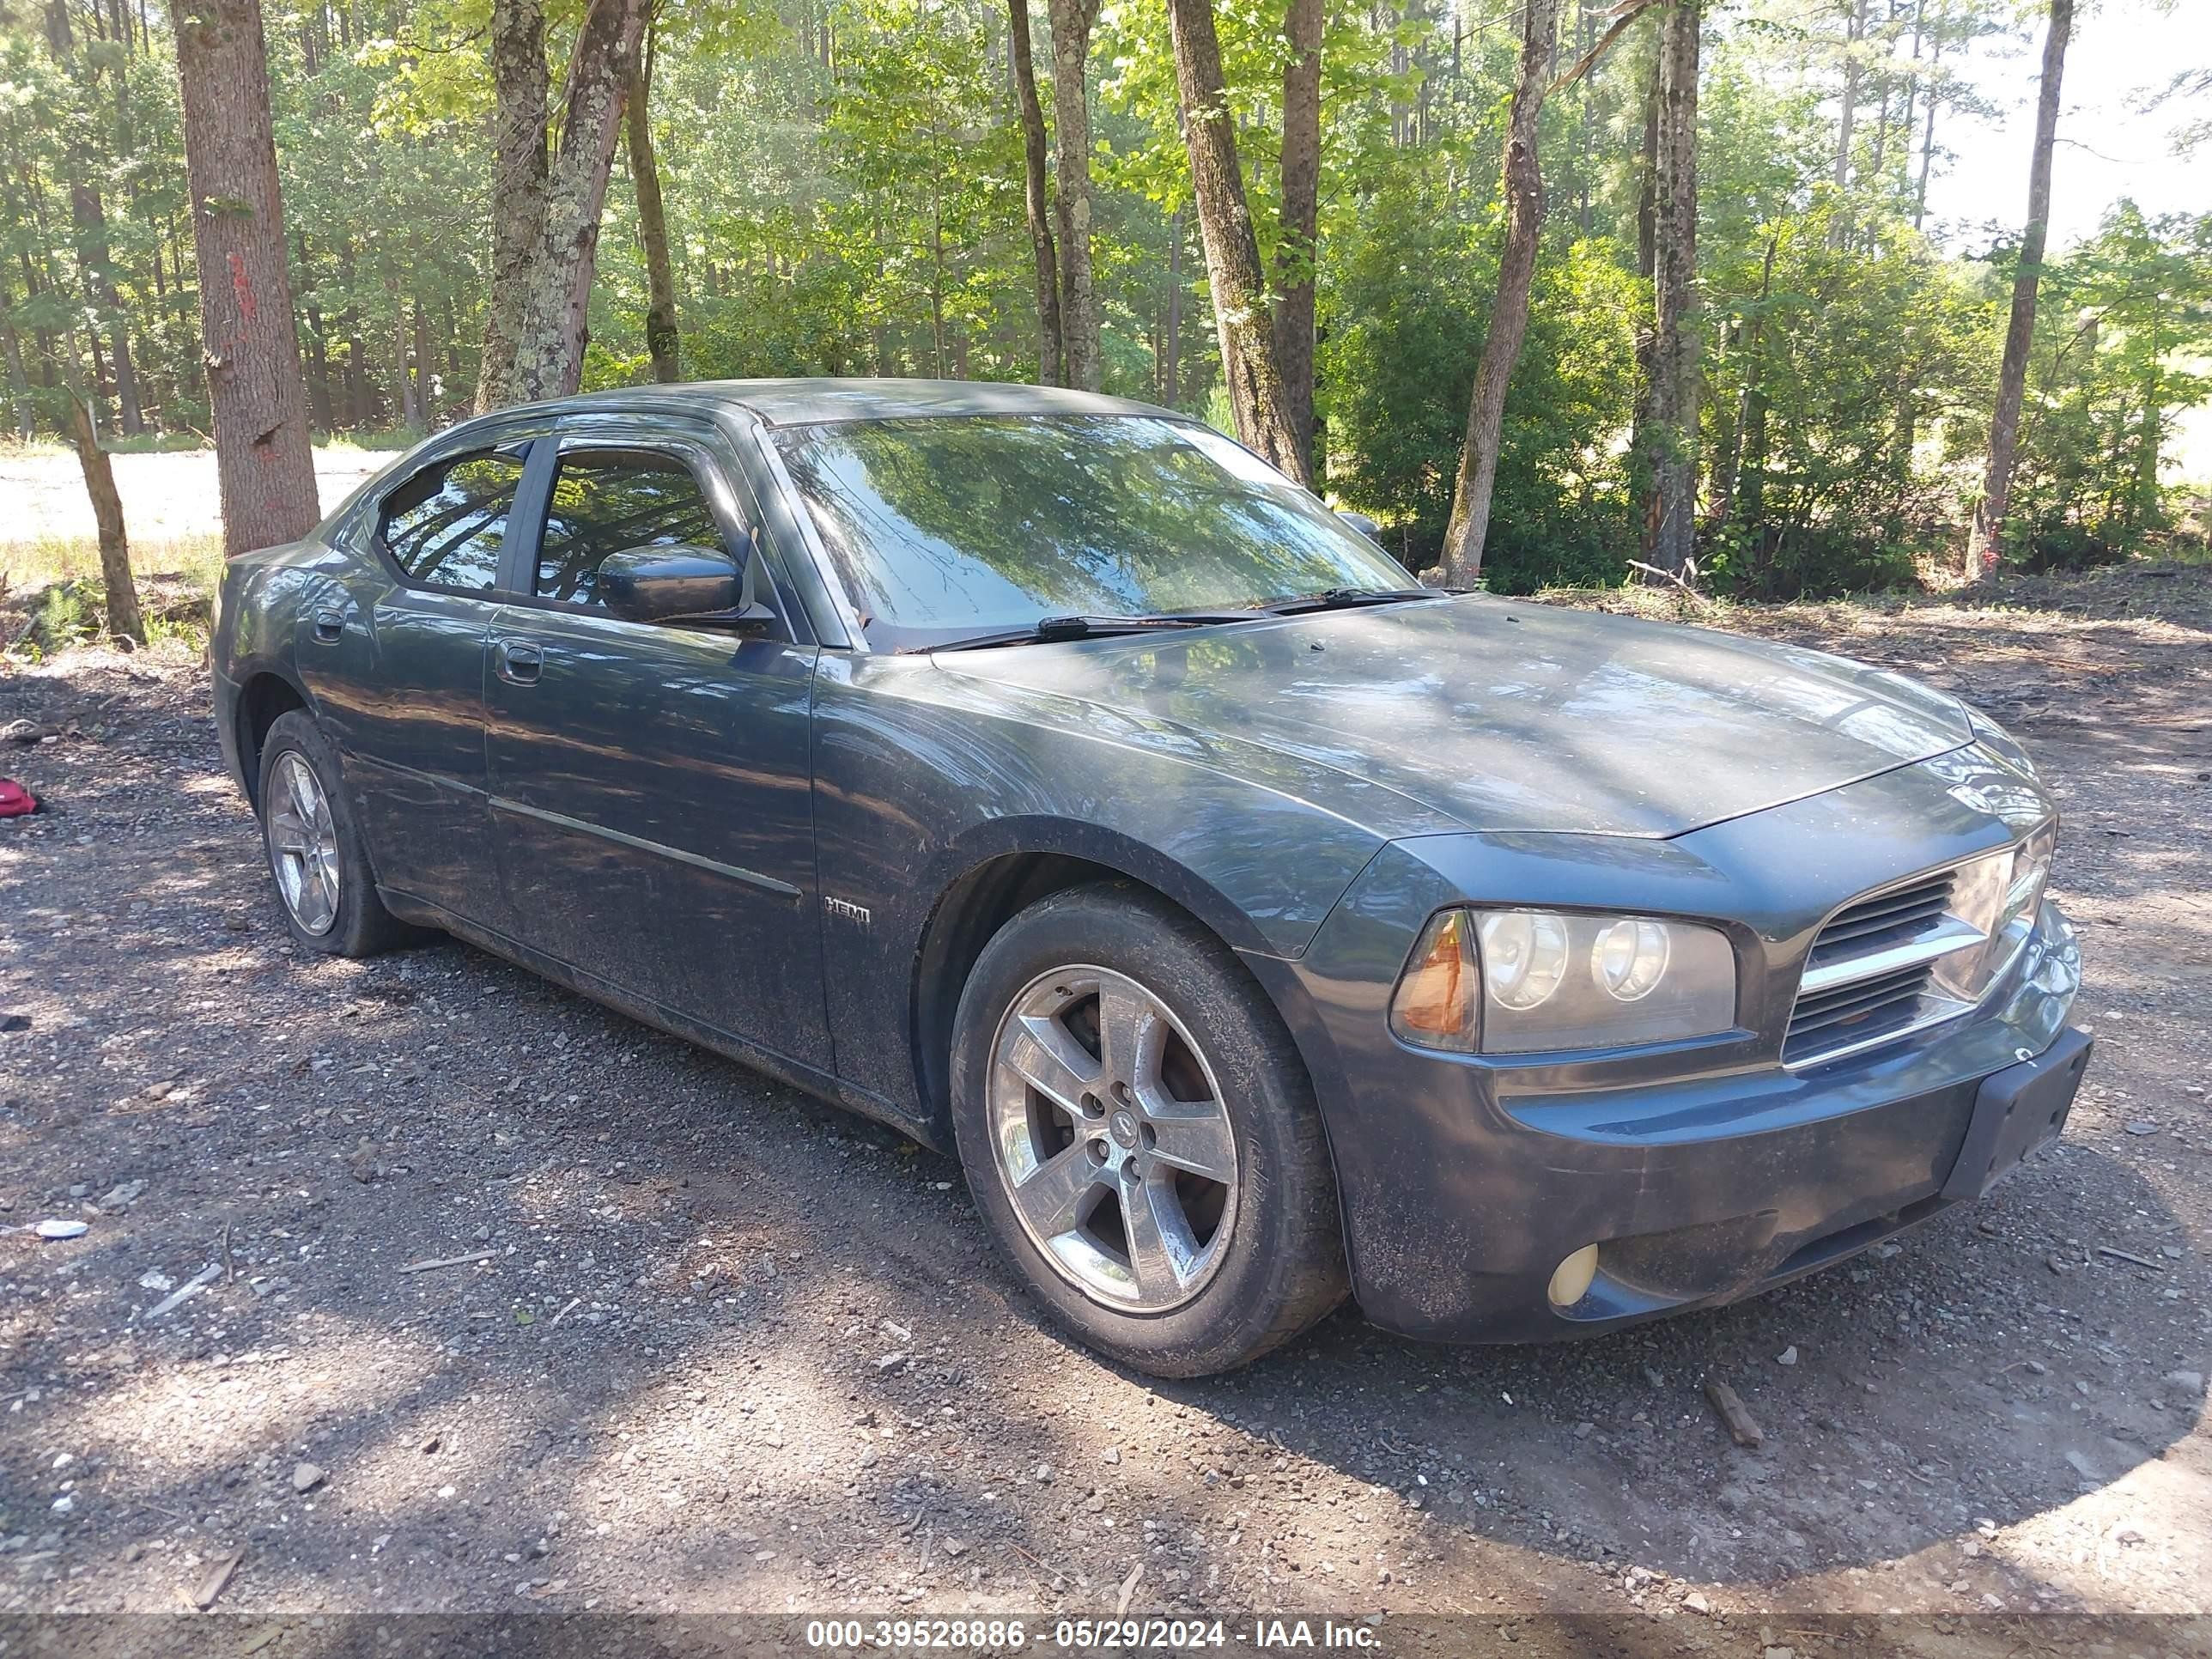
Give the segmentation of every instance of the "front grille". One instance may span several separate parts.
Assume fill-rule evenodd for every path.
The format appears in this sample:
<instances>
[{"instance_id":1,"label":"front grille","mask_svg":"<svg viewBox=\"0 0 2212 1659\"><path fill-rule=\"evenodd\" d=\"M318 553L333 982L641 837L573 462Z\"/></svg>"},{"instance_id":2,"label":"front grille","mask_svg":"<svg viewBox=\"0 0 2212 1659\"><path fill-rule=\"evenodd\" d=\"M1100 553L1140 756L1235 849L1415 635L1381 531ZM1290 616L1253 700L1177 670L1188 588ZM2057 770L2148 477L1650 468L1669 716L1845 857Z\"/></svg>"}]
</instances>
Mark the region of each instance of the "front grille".
<instances>
[{"instance_id":1,"label":"front grille","mask_svg":"<svg viewBox=\"0 0 2212 1659\"><path fill-rule=\"evenodd\" d=\"M1814 948L1814 958L1876 950L1893 939L1907 937L1943 915L1954 886L1954 872L1947 871L1914 884L1857 901L1837 914L1822 931Z\"/></svg>"},{"instance_id":2,"label":"front grille","mask_svg":"<svg viewBox=\"0 0 2212 1659\"><path fill-rule=\"evenodd\" d=\"M1866 896L1839 909L1823 927L1808 954L1782 1048L1784 1063L1796 1067L1862 1049L1918 1028L1955 1010L1950 1000L1932 994L1930 981L1939 958L1983 937L1948 912L1957 872L1946 871Z\"/></svg>"},{"instance_id":3,"label":"front grille","mask_svg":"<svg viewBox=\"0 0 2212 1659\"><path fill-rule=\"evenodd\" d=\"M1932 970L1931 963L1923 963L1799 998L1793 1010L1784 1048L1784 1061L1800 1064L1831 1048L1900 1031L1917 1020Z\"/></svg>"}]
</instances>

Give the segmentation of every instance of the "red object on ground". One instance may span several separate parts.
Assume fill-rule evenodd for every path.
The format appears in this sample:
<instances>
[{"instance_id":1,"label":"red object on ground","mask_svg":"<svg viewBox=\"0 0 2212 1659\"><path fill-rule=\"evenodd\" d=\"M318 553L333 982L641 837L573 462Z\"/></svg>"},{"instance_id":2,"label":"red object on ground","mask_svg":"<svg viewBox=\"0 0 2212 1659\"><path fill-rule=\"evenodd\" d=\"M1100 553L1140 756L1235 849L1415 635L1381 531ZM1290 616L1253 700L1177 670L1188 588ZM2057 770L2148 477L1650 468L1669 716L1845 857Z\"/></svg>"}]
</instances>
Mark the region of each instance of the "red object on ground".
<instances>
[{"instance_id":1,"label":"red object on ground","mask_svg":"<svg viewBox=\"0 0 2212 1659\"><path fill-rule=\"evenodd\" d=\"M24 787L11 779L0 777L0 817L27 815L39 811L39 803Z\"/></svg>"}]
</instances>

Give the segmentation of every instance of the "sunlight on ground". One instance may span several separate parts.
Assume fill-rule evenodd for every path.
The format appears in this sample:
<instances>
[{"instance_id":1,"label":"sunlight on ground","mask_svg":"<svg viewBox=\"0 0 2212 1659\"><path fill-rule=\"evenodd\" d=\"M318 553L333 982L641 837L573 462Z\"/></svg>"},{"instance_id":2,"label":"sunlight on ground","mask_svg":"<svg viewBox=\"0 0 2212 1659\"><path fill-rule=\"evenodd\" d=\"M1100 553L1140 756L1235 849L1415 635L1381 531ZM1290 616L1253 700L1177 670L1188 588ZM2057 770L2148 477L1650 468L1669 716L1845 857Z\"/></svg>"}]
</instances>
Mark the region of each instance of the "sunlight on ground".
<instances>
[{"instance_id":1,"label":"sunlight on ground","mask_svg":"<svg viewBox=\"0 0 2212 1659\"><path fill-rule=\"evenodd\" d=\"M2048 1588L2093 1605L2110 1602L2117 1583L2130 1583L2139 1596L2146 1570L2164 1579L2172 1599L2167 1605L2190 1605L2212 1579L2212 1546L2202 1534L2171 1524L2171 1517L2199 1513L2212 1494L2212 1477L2203 1466L2203 1442L2195 1439L2179 1442L2157 1458L2142 1462L2072 1502L2045 1510L2003 1530L1990 1547L1993 1552Z\"/></svg>"}]
</instances>

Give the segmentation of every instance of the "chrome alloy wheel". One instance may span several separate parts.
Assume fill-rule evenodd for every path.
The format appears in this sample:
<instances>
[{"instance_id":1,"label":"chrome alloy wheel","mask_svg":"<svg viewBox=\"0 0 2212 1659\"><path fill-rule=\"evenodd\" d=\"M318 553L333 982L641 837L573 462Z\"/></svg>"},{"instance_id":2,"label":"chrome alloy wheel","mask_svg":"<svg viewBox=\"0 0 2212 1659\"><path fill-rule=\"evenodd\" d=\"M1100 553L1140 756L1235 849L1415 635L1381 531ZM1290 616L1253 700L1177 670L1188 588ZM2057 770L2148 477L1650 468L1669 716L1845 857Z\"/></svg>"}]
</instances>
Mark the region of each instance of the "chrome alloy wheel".
<instances>
[{"instance_id":1,"label":"chrome alloy wheel","mask_svg":"<svg viewBox=\"0 0 2212 1659\"><path fill-rule=\"evenodd\" d=\"M1194 1298L1221 1264L1236 1212L1239 1153L1215 1073L1198 1046L1162 1000L1132 978L1103 967L1073 964L1035 978L1013 1000L994 1036L988 1103L996 1167L1022 1227L1062 1278L1096 1302L1145 1313L1166 1311Z\"/></svg>"},{"instance_id":2,"label":"chrome alloy wheel","mask_svg":"<svg viewBox=\"0 0 2212 1659\"><path fill-rule=\"evenodd\" d=\"M279 891L294 920L308 934L327 933L337 920L340 886L339 860L334 824L327 795L313 769L300 753L294 750L280 755L275 769L269 825L270 859Z\"/></svg>"}]
</instances>

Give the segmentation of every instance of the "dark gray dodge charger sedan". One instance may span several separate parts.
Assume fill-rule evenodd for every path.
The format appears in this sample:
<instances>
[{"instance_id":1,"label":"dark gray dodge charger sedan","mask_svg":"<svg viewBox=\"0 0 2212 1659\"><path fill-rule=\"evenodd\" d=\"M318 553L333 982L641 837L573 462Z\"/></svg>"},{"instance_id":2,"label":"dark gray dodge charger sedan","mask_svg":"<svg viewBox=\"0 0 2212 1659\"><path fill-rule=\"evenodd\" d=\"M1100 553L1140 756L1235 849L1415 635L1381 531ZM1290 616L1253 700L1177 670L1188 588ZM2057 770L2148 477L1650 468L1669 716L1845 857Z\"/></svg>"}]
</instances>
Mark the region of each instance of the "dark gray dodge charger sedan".
<instances>
[{"instance_id":1,"label":"dark gray dodge charger sedan","mask_svg":"<svg viewBox=\"0 0 2212 1659\"><path fill-rule=\"evenodd\" d=\"M1370 1320L1426 1339L1516 1341L1601 1331L1784 1282L1980 1194L2062 1128L2090 1048L2065 1022L2080 975L2074 933L2045 896L2057 813L2020 745L1955 699L1846 659L1710 633L1417 586L1360 529L1217 433L1172 412L1092 395L1006 386L819 380L688 386L593 395L469 421L396 461L300 542L238 558L224 580L214 645L216 714L227 757L258 815L283 919L301 947L358 956L441 929L958 1157L985 1224L1040 1302L1085 1341L1145 1371L1194 1376L1247 1362L1353 1296Z\"/></svg>"}]
</instances>

